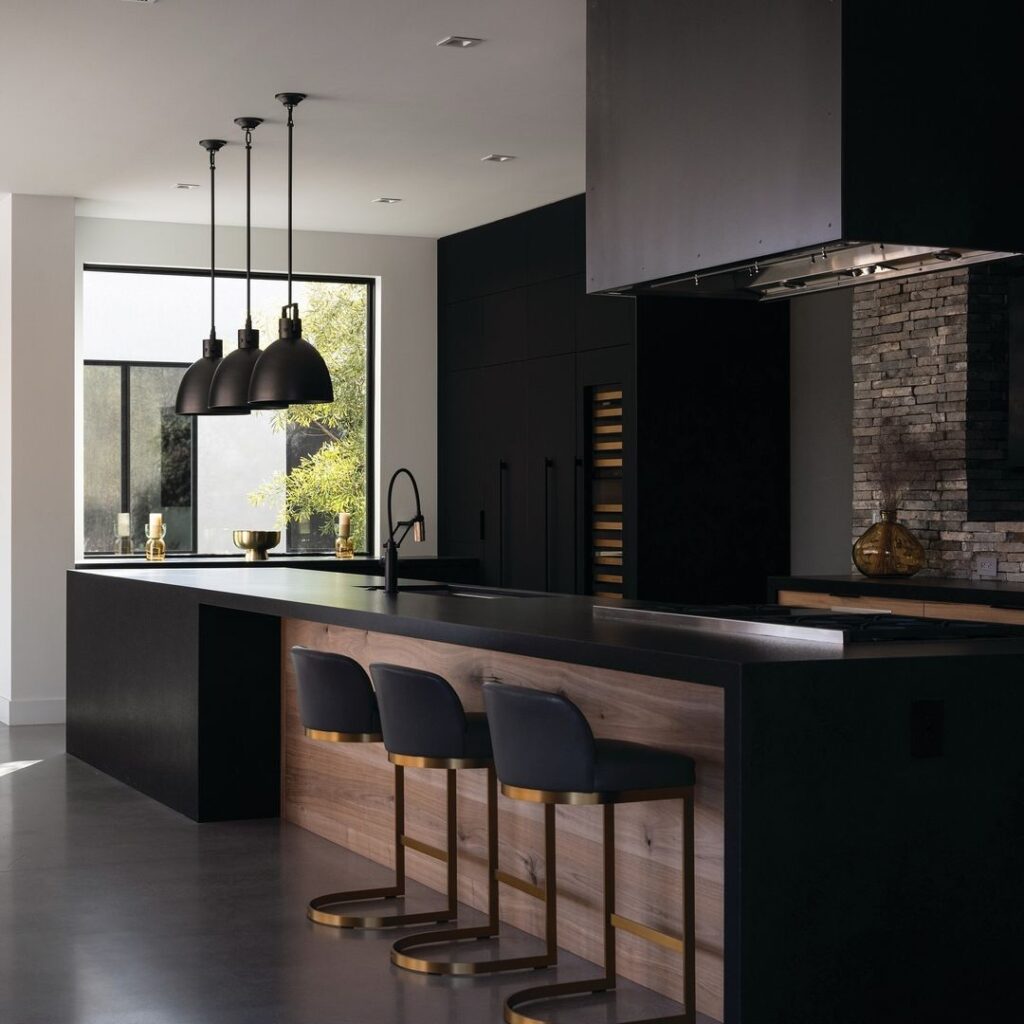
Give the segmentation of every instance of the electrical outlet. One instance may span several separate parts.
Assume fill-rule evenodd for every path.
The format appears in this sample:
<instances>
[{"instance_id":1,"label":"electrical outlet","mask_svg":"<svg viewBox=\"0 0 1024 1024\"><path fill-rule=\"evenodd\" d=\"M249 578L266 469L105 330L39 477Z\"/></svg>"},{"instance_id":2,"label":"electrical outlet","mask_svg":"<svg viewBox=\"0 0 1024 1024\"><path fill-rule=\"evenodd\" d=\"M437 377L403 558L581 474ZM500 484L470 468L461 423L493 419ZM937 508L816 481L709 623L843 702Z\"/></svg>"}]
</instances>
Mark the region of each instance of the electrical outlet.
<instances>
[{"instance_id":1,"label":"electrical outlet","mask_svg":"<svg viewBox=\"0 0 1024 1024\"><path fill-rule=\"evenodd\" d=\"M992 579L996 578L998 570L998 556L993 553L980 553L975 555L974 560L974 574L976 578L983 579Z\"/></svg>"}]
</instances>

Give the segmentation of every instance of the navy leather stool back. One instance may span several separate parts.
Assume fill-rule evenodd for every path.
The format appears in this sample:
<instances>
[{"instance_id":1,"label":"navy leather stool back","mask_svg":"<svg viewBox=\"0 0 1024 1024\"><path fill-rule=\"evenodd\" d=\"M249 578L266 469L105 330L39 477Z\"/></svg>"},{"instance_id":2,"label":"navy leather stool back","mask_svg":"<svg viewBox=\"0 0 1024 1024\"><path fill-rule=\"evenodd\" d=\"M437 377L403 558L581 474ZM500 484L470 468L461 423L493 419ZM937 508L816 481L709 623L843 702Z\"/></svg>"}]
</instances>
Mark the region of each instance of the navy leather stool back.
<instances>
[{"instance_id":1,"label":"navy leather stool back","mask_svg":"<svg viewBox=\"0 0 1024 1024\"><path fill-rule=\"evenodd\" d=\"M377 702L370 679L362 667L351 658L343 655L296 646L291 652L298 679L298 698L300 719L304 728L318 731L351 734L380 734L381 725Z\"/></svg>"},{"instance_id":2,"label":"navy leather stool back","mask_svg":"<svg viewBox=\"0 0 1024 1024\"><path fill-rule=\"evenodd\" d=\"M592 731L584 716L573 702L558 694L487 681L482 687L491 734L497 774L503 784L523 788L553 791L590 791L594 788L595 766L595 743Z\"/></svg>"},{"instance_id":3,"label":"navy leather stool back","mask_svg":"<svg viewBox=\"0 0 1024 1024\"><path fill-rule=\"evenodd\" d=\"M375 662L370 669L379 704L385 746L389 753L432 758L458 758L491 757L491 751L485 716L477 714L467 715L456 692L444 678L433 673L408 667Z\"/></svg>"}]
</instances>

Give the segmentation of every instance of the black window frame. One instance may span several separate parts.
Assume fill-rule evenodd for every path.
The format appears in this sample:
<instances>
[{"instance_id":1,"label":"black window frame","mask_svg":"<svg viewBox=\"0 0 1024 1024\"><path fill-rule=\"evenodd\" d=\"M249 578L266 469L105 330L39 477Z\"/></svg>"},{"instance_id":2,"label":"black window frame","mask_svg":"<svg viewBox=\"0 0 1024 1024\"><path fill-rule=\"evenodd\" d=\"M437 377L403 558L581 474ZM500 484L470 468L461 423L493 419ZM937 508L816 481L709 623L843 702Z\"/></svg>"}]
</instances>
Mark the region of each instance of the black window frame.
<instances>
[{"instance_id":1,"label":"black window frame","mask_svg":"<svg viewBox=\"0 0 1024 1024\"><path fill-rule=\"evenodd\" d=\"M376 278L344 275L292 273L292 281L304 283L353 284L365 286L367 290L366 365L367 386L366 415L366 488L365 529L366 550L356 552L361 556L371 556L376 523L375 431L376 380L375 375L376 299ZM83 263L83 272L93 272L154 275L159 276L209 278L210 271L195 268L96 263ZM193 549L198 542L198 431L193 428L191 461ZM122 495L124 500L126 486L130 486L125 467L129 442L124 419L126 412L126 369L122 369L122 437L121 441ZM137 360L83 360L83 365L99 365L177 367L187 368L187 363ZM250 276L254 280L287 281L287 273L253 270ZM246 271L217 269L214 276L219 279L246 279ZM175 556L176 558L201 557L196 550ZM329 545L323 552L314 552L310 555L329 554L332 549ZM109 557L104 553L96 552L85 557Z\"/></svg>"}]
</instances>

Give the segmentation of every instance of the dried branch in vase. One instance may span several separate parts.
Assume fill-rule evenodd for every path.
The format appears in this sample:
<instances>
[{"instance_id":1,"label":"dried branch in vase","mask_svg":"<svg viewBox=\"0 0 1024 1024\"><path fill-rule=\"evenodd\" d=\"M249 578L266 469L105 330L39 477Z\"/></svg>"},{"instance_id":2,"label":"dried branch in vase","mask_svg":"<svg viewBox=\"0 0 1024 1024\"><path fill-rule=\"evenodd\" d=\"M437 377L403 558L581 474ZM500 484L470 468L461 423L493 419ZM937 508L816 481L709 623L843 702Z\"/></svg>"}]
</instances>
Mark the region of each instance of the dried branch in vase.
<instances>
[{"instance_id":1,"label":"dried branch in vase","mask_svg":"<svg viewBox=\"0 0 1024 1024\"><path fill-rule=\"evenodd\" d=\"M894 418L886 418L881 423L877 449L867 458L867 467L875 486L875 494L881 510L895 511L901 508L908 497L916 492L926 492L921 496L930 499L934 493L937 479L936 457L931 447L916 434L912 434Z\"/></svg>"}]
</instances>

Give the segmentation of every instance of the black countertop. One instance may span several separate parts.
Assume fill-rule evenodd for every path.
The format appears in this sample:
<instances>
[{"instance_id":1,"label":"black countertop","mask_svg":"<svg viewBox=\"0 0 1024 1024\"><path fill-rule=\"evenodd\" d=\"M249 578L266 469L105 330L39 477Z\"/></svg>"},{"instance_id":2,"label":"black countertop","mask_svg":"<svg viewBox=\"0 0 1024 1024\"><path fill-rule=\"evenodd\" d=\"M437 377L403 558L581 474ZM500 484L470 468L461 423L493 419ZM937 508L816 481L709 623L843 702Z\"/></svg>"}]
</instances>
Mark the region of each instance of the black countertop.
<instances>
[{"instance_id":1,"label":"black countertop","mask_svg":"<svg viewBox=\"0 0 1024 1024\"><path fill-rule=\"evenodd\" d=\"M991 580L976 580L923 577L872 579L856 574L829 576L779 576L769 578L768 597L772 601L780 590L798 590L834 594L838 596L876 596L914 600L980 604L996 607L1024 609L1024 584Z\"/></svg>"},{"instance_id":2,"label":"black countertop","mask_svg":"<svg viewBox=\"0 0 1024 1024\"><path fill-rule=\"evenodd\" d=\"M363 588L376 582L370 577L274 567L253 574L242 568L188 568L169 573L158 570L72 570L72 574L107 578L128 586L181 588L195 596L197 603L391 633L566 662L723 686L756 666L814 662L843 663L986 654L1024 654L1024 640L1002 640L865 644L844 647L799 641L750 637L593 619L593 605L607 603L595 598L540 594L519 597L513 592L482 588L464 588L501 597L488 599L411 591L392 597ZM641 602L623 602L626 607L645 607Z\"/></svg>"}]
</instances>

